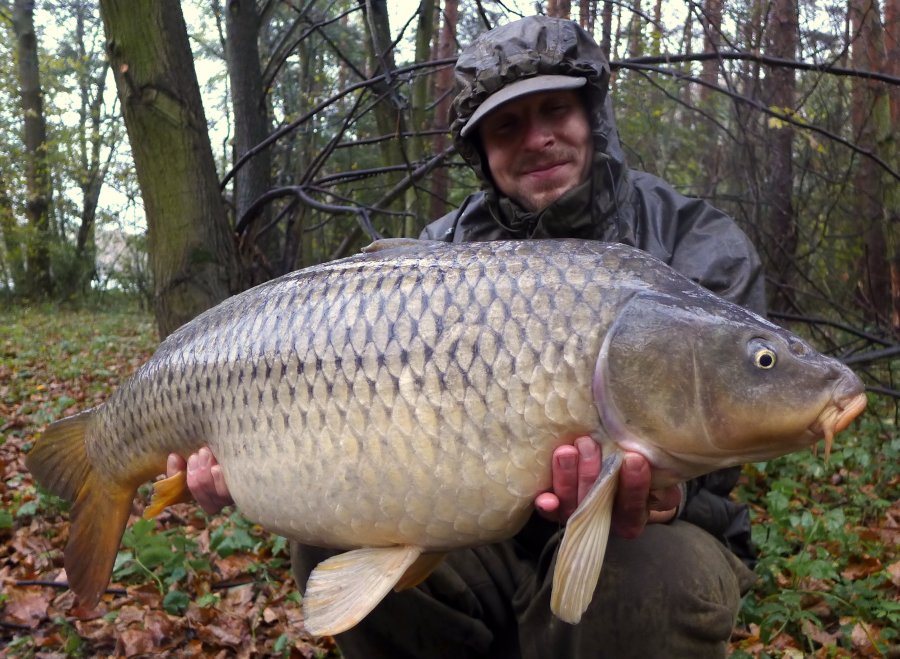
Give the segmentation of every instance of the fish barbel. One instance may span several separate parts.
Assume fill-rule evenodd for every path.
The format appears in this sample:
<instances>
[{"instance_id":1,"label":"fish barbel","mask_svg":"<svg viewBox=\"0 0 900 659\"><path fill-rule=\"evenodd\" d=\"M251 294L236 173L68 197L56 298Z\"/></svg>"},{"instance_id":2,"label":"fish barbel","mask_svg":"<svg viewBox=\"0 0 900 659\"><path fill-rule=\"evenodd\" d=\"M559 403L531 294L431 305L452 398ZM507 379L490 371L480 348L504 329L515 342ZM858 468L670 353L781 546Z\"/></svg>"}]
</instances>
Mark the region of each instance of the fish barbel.
<instances>
[{"instance_id":1,"label":"fish barbel","mask_svg":"<svg viewBox=\"0 0 900 659\"><path fill-rule=\"evenodd\" d=\"M302 543L350 550L321 563L310 576L303 601L306 628L313 634L334 634L354 626L395 586L412 586L426 576L446 551L511 538L529 518L536 495L551 488L551 453L577 436L590 435L603 446L603 473L567 524L555 570L551 607L565 622L578 622L598 583L623 451L639 451L651 463L654 486L664 486L724 467L766 459L807 447L845 428L866 405L863 384L846 366L815 351L799 337L701 288L644 252L621 245L569 239L453 244L382 240L360 255L295 272L235 296L195 318L163 341L154 355L102 405L52 424L27 457L27 466L46 489L74 503L64 567L81 604L92 607L104 593L137 487L163 471L170 451L185 455L209 444L239 510L266 529ZM184 474L158 482L151 514L185 497Z\"/></svg>"}]
</instances>

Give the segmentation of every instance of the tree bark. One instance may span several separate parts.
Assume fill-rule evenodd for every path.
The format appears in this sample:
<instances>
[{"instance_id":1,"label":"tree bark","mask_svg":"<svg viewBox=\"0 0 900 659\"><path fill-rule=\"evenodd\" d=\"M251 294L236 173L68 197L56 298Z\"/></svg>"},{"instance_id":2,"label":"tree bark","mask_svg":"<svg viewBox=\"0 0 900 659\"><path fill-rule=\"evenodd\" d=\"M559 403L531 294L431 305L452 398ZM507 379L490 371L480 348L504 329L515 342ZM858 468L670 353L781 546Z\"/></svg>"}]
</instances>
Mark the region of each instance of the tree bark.
<instances>
[{"instance_id":1,"label":"tree bark","mask_svg":"<svg viewBox=\"0 0 900 659\"><path fill-rule=\"evenodd\" d=\"M600 44L603 51L607 58L610 59L612 50L612 29L613 3L609 0L604 0L602 14L601 42Z\"/></svg>"},{"instance_id":2,"label":"tree bark","mask_svg":"<svg viewBox=\"0 0 900 659\"><path fill-rule=\"evenodd\" d=\"M548 0L547 11L547 15L553 17L566 19L570 19L571 9L571 0Z\"/></svg>"},{"instance_id":3,"label":"tree bark","mask_svg":"<svg viewBox=\"0 0 900 659\"><path fill-rule=\"evenodd\" d=\"M6 274L11 283L14 291L21 291L25 281L24 260L21 248L20 232L17 224L12 201L8 193L8 186L0 169L0 235L2 233L5 258ZM8 288L5 281L4 288Z\"/></svg>"},{"instance_id":4,"label":"tree bark","mask_svg":"<svg viewBox=\"0 0 900 659\"><path fill-rule=\"evenodd\" d=\"M391 75L396 68L391 41L391 34L386 0L359 0L365 4L366 24L369 34L371 70L371 75L387 74L387 80L373 85L371 90L381 98L374 107L379 133L383 136L394 134L399 136L407 131L406 122L403 110L404 103L391 83ZM381 147L384 165L408 162L408 157L403 151L401 139L382 140ZM399 219L388 235L400 236L405 229L405 222ZM393 187L402 177L399 173L387 177L387 187ZM395 209L400 210L400 204L395 204Z\"/></svg>"},{"instance_id":5,"label":"tree bark","mask_svg":"<svg viewBox=\"0 0 900 659\"><path fill-rule=\"evenodd\" d=\"M889 259L896 255L896 238L891 235L887 224L893 195L890 191L893 186L883 178L882 172L870 158L859 158L855 170L855 186L863 252L859 261L857 290L861 301L871 320L887 327L892 311L891 279ZM851 120L857 144L862 148L881 154L892 138L889 97L884 87L873 81L854 79L852 90L852 105ZM849 8L852 35L851 60L854 68L865 70L882 70L886 67L883 30L881 24L877 0L851 0Z\"/></svg>"},{"instance_id":6,"label":"tree bark","mask_svg":"<svg viewBox=\"0 0 900 659\"><path fill-rule=\"evenodd\" d=\"M16 0L13 9L13 23L17 41L17 72L20 96L23 113L27 195L26 212L30 229L25 238L25 293L37 297L50 296L53 291L50 257L51 230L50 211L52 188L47 147L47 133L39 71L38 43L34 25L34 0Z\"/></svg>"},{"instance_id":7,"label":"tree bark","mask_svg":"<svg viewBox=\"0 0 900 659\"><path fill-rule=\"evenodd\" d=\"M420 134L429 127L428 105L431 77L421 76L414 81L412 88L412 101L410 105L410 123L415 134L409 142L412 161L418 164L425 156L425 137ZM433 37L435 8L436 0L421 0L419 4L416 35L415 62L425 62L431 60L431 45ZM416 237L427 222L425 201L420 198L417 185L408 188L406 208L407 213L403 236Z\"/></svg>"},{"instance_id":8,"label":"tree bark","mask_svg":"<svg viewBox=\"0 0 900 659\"><path fill-rule=\"evenodd\" d=\"M226 0L226 58L231 87L231 97L234 120L234 158L235 162L267 137L270 131L270 120L263 86L258 42L261 25L256 0ZM265 149L246 162L234 175L234 202L236 222L240 221L255 201L272 187L271 173L272 163L271 149ZM261 237L258 232L269 224L270 207L266 206L242 242L248 246L257 259L260 255L267 261L266 270L281 275L278 229L273 229ZM248 285L259 283L266 278L255 274L251 259L245 259L249 275Z\"/></svg>"},{"instance_id":9,"label":"tree bark","mask_svg":"<svg viewBox=\"0 0 900 659\"><path fill-rule=\"evenodd\" d=\"M722 175L721 170L721 149L717 139L719 132L716 126L710 123L702 128L705 136L702 140L704 151L702 163L705 178L703 196L708 197L715 196ZM705 0L703 7L704 53L719 53L721 41L722 0ZM714 57L704 61L702 66L701 79L707 84L700 88L700 105L707 111L711 111L715 99L714 92L708 85L717 85L720 61Z\"/></svg>"},{"instance_id":10,"label":"tree bark","mask_svg":"<svg viewBox=\"0 0 900 659\"><path fill-rule=\"evenodd\" d=\"M106 33L108 55L113 68L147 217L149 258L154 280L154 309L161 338L232 293L231 281L236 269L235 247L227 224L185 23L177 0L101 0L100 5Z\"/></svg>"},{"instance_id":11,"label":"tree bark","mask_svg":"<svg viewBox=\"0 0 900 659\"><path fill-rule=\"evenodd\" d=\"M890 261L891 293L891 313L890 322L892 331L895 337L900 339L900 185L895 181L888 180L887 185L889 197L887 201L888 253ZM900 78L900 0L885 0L885 62L887 73ZM890 117L889 124L894 127L889 133L886 154L889 162L897 162L900 157L900 137L897 133L897 128L900 124L900 85L891 85L889 89Z\"/></svg>"},{"instance_id":12,"label":"tree bark","mask_svg":"<svg viewBox=\"0 0 900 659\"><path fill-rule=\"evenodd\" d=\"M441 129L441 133L435 135L432 150L435 154L440 153L446 148L449 134L448 118L453 95L453 67L445 67L437 72L435 88L436 107L434 117L434 128ZM456 33L458 16L458 0L444 0L443 21L437 58L442 59L452 57L457 51ZM432 220L442 216L448 212L449 179L446 168L440 167L433 174L430 213Z\"/></svg>"},{"instance_id":13,"label":"tree bark","mask_svg":"<svg viewBox=\"0 0 900 659\"><path fill-rule=\"evenodd\" d=\"M774 285L770 292L770 307L777 311L790 311L788 285L797 246L798 232L793 206L793 150L794 130L791 124L771 119L768 131L768 179L763 190L766 222L764 253L767 257L766 271ZM799 42L799 20L794 0L774 0L768 24L767 55L790 60L795 58ZM794 70L787 67L772 67L766 79L768 105L787 115L794 113L796 86Z\"/></svg>"},{"instance_id":14,"label":"tree bark","mask_svg":"<svg viewBox=\"0 0 900 659\"><path fill-rule=\"evenodd\" d=\"M629 39L628 52L630 57L635 58L640 58L643 54L643 24L641 0L633 0L633 7L630 21L629 22Z\"/></svg>"}]
</instances>

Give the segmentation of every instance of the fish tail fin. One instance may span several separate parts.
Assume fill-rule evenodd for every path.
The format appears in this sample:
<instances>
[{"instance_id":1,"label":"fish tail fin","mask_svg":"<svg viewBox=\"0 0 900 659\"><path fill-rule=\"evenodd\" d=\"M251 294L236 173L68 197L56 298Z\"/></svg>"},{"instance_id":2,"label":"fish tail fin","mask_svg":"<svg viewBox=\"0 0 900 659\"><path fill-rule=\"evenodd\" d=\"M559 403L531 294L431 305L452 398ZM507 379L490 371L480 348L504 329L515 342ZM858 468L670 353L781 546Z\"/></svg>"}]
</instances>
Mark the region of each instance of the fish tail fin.
<instances>
[{"instance_id":1,"label":"fish tail fin","mask_svg":"<svg viewBox=\"0 0 900 659\"><path fill-rule=\"evenodd\" d=\"M71 502L69 539L65 551L65 565L70 587L76 594L81 605L91 608L98 602L109 581L120 540L129 516L136 488L111 482L93 468L87 455L85 439L94 410L87 411L51 424L26 457L26 465L39 483L52 493Z\"/></svg>"}]
</instances>

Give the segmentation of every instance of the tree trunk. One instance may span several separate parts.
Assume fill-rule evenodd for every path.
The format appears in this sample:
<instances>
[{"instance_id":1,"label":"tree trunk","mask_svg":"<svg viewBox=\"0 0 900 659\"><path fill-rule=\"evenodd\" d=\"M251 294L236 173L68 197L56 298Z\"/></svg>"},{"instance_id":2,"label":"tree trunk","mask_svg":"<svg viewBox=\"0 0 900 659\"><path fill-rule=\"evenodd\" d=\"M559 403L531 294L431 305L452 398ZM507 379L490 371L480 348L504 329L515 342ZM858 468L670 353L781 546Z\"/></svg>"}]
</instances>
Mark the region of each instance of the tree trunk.
<instances>
[{"instance_id":1,"label":"tree trunk","mask_svg":"<svg viewBox=\"0 0 900 659\"><path fill-rule=\"evenodd\" d=\"M21 248L20 231L17 224L12 201L8 193L8 188L1 169L0 172L0 232L3 238L3 244L6 263L6 276L11 280L14 291L21 291L24 285L25 275L24 260Z\"/></svg>"},{"instance_id":2,"label":"tree trunk","mask_svg":"<svg viewBox=\"0 0 900 659\"><path fill-rule=\"evenodd\" d=\"M887 208L888 246L888 256L890 260L891 292L891 312L890 323L894 336L900 339L900 185L888 177L886 185L888 192ZM886 71L896 77L900 77L900 0L885 0L885 59ZM890 85L889 90L890 116L889 125L895 127L888 131L888 143L886 147L887 162L898 162L900 158L900 137L897 133L897 128L900 124L900 85Z\"/></svg>"},{"instance_id":3,"label":"tree trunk","mask_svg":"<svg viewBox=\"0 0 900 659\"><path fill-rule=\"evenodd\" d=\"M238 160L267 137L270 131L270 122L263 85L258 42L261 23L255 0L226 0L226 58L231 87L231 96L234 121L234 162ZM267 148L250 159L236 172L234 180L234 202L236 222L240 222L255 201L271 188L271 149ZM265 271L283 275L280 266L279 232L275 227L262 236L258 233L269 224L270 210L268 204L251 225L251 230L242 240L242 244L247 246L250 258L245 258L245 268L249 270L247 283L253 285L268 278L257 273L252 263L254 257L266 260Z\"/></svg>"},{"instance_id":4,"label":"tree trunk","mask_svg":"<svg viewBox=\"0 0 900 659\"><path fill-rule=\"evenodd\" d=\"M889 259L896 254L895 238L891 235L887 225L892 193L890 184L884 186L881 169L869 158L859 157L855 171L855 185L863 251L858 268L858 294L871 320L888 327L892 306L890 268ZM892 137L888 92L879 83L855 78L852 90L852 108L851 119L857 145L880 154ZM881 26L877 0L850 0L850 19L854 38L850 48L853 68L865 70L885 70L884 34Z\"/></svg>"},{"instance_id":5,"label":"tree trunk","mask_svg":"<svg viewBox=\"0 0 900 659\"><path fill-rule=\"evenodd\" d=\"M593 32L593 23L591 19L591 11L596 5L596 0L580 0L579 5L579 25L585 30L591 33Z\"/></svg>"},{"instance_id":6,"label":"tree trunk","mask_svg":"<svg viewBox=\"0 0 900 659\"><path fill-rule=\"evenodd\" d=\"M432 150L435 154L440 153L446 148L449 128L447 124L452 100L454 83L452 67L445 67L437 72L435 88L436 107L434 117L434 128L443 130L434 137ZM436 58L441 59L452 57L457 52L456 34L458 15L458 0L445 0L439 48ZM448 213L449 182L447 168L439 167L433 174L432 181L430 215L433 220Z\"/></svg>"},{"instance_id":7,"label":"tree trunk","mask_svg":"<svg viewBox=\"0 0 900 659\"><path fill-rule=\"evenodd\" d=\"M703 136L702 141L704 152L702 159L702 165L705 178L703 196L708 197L715 196L721 177L721 149L717 139L719 132L715 125L709 123L703 127ZM704 53L718 54L721 42L722 0L705 0L703 7ZM713 112L712 105L715 99L714 92L708 85L718 85L719 63L718 58L710 58L702 63L701 80L707 84L700 87L700 105L706 112Z\"/></svg>"},{"instance_id":8,"label":"tree trunk","mask_svg":"<svg viewBox=\"0 0 900 659\"><path fill-rule=\"evenodd\" d=\"M13 9L13 23L17 41L17 74L23 113L27 195L26 212L30 229L25 238L25 294L41 297L52 294L53 288L50 260L51 227L50 212L52 189L47 148L47 134L39 72L38 43L34 25L34 0L16 0Z\"/></svg>"},{"instance_id":9,"label":"tree trunk","mask_svg":"<svg viewBox=\"0 0 900 659\"><path fill-rule=\"evenodd\" d=\"M108 53L114 72L147 217L149 259L154 278L154 309L161 338L229 295L236 265L234 244L226 222L208 132L181 7L177 0L101 0L100 5L106 32Z\"/></svg>"},{"instance_id":10,"label":"tree trunk","mask_svg":"<svg viewBox=\"0 0 900 659\"><path fill-rule=\"evenodd\" d=\"M613 3L609 0L604 0L602 13L601 44L601 48L608 59L611 59L612 45L612 27Z\"/></svg>"},{"instance_id":11,"label":"tree trunk","mask_svg":"<svg viewBox=\"0 0 900 659\"><path fill-rule=\"evenodd\" d=\"M89 50L87 43L103 43L95 38L102 27L97 23L91 24L95 19L89 7L81 2L72 6L76 24L74 39L79 61L76 68L77 83L80 97L77 157L79 162L77 184L82 193L82 204L79 224L76 237L75 254L78 264L74 279L61 285L72 291L86 291L92 278L96 275L96 256L95 233L96 219L100 196L111 161L115 154L118 129L114 128L104 134L104 118L103 113L106 82L109 66L104 53L98 49ZM93 27L97 32L89 33L88 27Z\"/></svg>"},{"instance_id":12,"label":"tree trunk","mask_svg":"<svg viewBox=\"0 0 900 659\"><path fill-rule=\"evenodd\" d=\"M571 0L548 0L547 11L547 16L565 19L569 19L571 12Z\"/></svg>"},{"instance_id":13,"label":"tree trunk","mask_svg":"<svg viewBox=\"0 0 900 659\"><path fill-rule=\"evenodd\" d=\"M391 83L391 74L396 68L391 41L391 34L386 0L364 0L366 15L366 25L369 32L371 70L370 75L388 73L387 81L374 84L371 89L380 99L374 107L378 129L381 135L400 135L406 132L406 123L403 111L404 102L399 96L397 91ZM409 161L403 150L403 144L399 138L381 141L383 164L388 165ZM405 222L399 219L387 235L400 236L405 229ZM386 187L391 188L401 180L402 175L395 174L386 177ZM395 209L400 210L400 203L394 203ZM398 201L403 202L402 196Z\"/></svg>"},{"instance_id":14,"label":"tree trunk","mask_svg":"<svg viewBox=\"0 0 900 659\"><path fill-rule=\"evenodd\" d=\"M774 285L771 291L770 301L772 310L785 311L790 309L788 288L789 278L797 248L798 232L793 206L793 162L792 157L794 130L791 124L774 120L769 122L767 155L768 159L768 179L763 190L766 222L763 251L767 258L766 271ZM795 59L799 41L799 30L797 10L794 0L775 0L768 24L767 55L788 60ZM766 95L769 107L774 107L777 112L789 115L794 112L796 83L794 70L787 67L772 67L766 79Z\"/></svg>"},{"instance_id":15,"label":"tree trunk","mask_svg":"<svg viewBox=\"0 0 900 659\"><path fill-rule=\"evenodd\" d=\"M706 0L703 4L703 18L702 22L704 33L704 53L718 53L721 45L722 0ZM701 80L710 85L716 85L718 81L719 65L719 60L711 58L703 62L702 67ZM701 100L707 102L714 92L705 86L701 90Z\"/></svg>"},{"instance_id":16,"label":"tree trunk","mask_svg":"<svg viewBox=\"0 0 900 659\"><path fill-rule=\"evenodd\" d=\"M410 122L414 134L409 141L411 159L415 163L419 163L425 158L425 137L420 133L429 127L428 112L427 113L431 78L426 76L419 76L414 82L412 88L412 101L410 105ZM434 17L436 0L421 0L419 4L416 35L415 62L425 62L431 60L431 45L434 27ZM403 236L416 237L427 222L425 201L421 199L418 193L418 186L411 186L406 192L406 219Z\"/></svg>"},{"instance_id":17,"label":"tree trunk","mask_svg":"<svg viewBox=\"0 0 900 659\"><path fill-rule=\"evenodd\" d=\"M631 16L629 23L628 56L632 58L638 58L643 56L643 20L641 0L633 0L633 6Z\"/></svg>"}]
</instances>

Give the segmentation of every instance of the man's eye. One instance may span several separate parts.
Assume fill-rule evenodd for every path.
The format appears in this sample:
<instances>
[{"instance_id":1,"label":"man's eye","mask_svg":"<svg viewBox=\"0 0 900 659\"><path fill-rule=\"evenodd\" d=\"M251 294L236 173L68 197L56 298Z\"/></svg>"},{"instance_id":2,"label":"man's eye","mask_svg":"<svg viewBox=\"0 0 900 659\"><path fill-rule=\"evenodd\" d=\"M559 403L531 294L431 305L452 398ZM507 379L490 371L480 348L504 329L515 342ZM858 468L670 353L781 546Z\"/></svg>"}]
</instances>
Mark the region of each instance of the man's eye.
<instances>
[{"instance_id":1,"label":"man's eye","mask_svg":"<svg viewBox=\"0 0 900 659\"><path fill-rule=\"evenodd\" d=\"M489 129L498 134L503 135L509 134L515 130L516 122L512 120L507 120L499 122L489 127L491 128Z\"/></svg>"}]
</instances>

